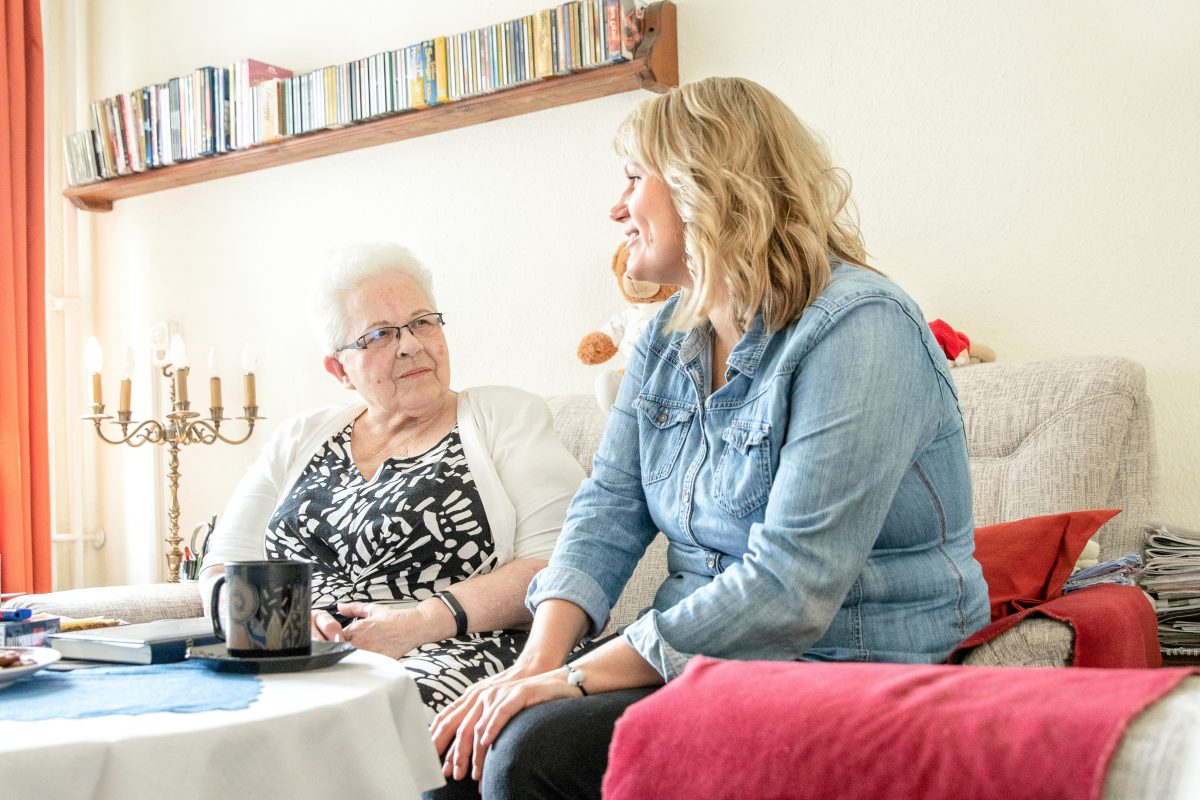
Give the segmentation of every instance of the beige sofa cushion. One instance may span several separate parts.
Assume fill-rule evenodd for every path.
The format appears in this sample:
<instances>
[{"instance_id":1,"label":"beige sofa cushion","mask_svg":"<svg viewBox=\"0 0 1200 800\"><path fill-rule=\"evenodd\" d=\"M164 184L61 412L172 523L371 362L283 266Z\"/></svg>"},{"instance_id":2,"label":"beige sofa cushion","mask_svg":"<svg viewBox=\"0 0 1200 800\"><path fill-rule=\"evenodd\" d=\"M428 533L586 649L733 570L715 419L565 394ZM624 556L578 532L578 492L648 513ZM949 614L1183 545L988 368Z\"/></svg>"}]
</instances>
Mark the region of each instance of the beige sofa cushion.
<instances>
[{"instance_id":1,"label":"beige sofa cushion","mask_svg":"<svg viewBox=\"0 0 1200 800\"><path fill-rule=\"evenodd\" d=\"M1098 356L1025 363L997 363L952 370L964 418L974 487L974 512L977 526L1069 511L1116 508L1123 511L1097 533L1102 560L1143 552L1142 529L1153 514L1155 476L1154 453L1151 443L1151 421L1143 368L1128 359Z\"/></svg>"},{"instance_id":2,"label":"beige sofa cushion","mask_svg":"<svg viewBox=\"0 0 1200 800\"><path fill-rule=\"evenodd\" d=\"M9 601L5 607L26 607L34 609L35 613L44 612L73 618L104 617L119 619L131 623L147 622L164 618L189 618L203 615L202 606L196 583L160 584L103 587L62 591L48 594L20 596Z\"/></svg>"}]
</instances>

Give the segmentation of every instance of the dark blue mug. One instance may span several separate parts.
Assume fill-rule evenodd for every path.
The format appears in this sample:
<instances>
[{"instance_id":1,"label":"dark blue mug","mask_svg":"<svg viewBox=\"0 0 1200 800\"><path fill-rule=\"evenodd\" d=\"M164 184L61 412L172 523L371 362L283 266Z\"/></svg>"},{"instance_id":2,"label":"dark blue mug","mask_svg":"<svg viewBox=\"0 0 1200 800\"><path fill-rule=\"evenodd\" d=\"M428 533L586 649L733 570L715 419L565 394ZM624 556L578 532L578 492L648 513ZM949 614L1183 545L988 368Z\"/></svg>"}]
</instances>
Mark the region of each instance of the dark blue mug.
<instances>
[{"instance_id":1,"label":"dark blue mug","mask_svg":"<svg viewBox=\"0 0 1200 800\"><path fill-rule=\"evenodd\" d=\"M305 561L293 560L226 562L225 571L213 586L211 602L214 635L225 641L228 654L235 657L269 657L302 656L311 654L311 595L312 563ZM226 587L226 604L224 620L220 603L222 585Z\"/></svg>"}]
</instances>

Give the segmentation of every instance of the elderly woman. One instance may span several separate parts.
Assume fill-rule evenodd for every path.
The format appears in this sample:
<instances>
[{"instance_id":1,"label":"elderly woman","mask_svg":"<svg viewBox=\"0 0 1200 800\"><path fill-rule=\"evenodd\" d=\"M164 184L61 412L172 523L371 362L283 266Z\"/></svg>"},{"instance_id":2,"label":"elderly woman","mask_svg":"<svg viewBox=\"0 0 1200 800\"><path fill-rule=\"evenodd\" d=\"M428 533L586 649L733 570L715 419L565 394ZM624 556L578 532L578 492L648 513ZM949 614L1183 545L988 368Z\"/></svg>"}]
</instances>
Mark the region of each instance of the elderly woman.
<instances>
[{"instance_id":1,"label":"elderly woman","mask_svg":"<svg viewBox=\"0 0 1200 800\"><path fill-rule=\"evenodd\" d=\"M236 489L217 528L201 579L201 596L207 599L225 561L300 558L313 562L313 637L346 640L358 647L399 658L414 675L428 707L439 710L471 684L512 665L524 642L531 616L522 603L528 585L553 550L570 499L584 476L581 467L556 439L549 410L541 399L513 388L489 387L453 391L443 315L434 301L429 274L403 247L384 245L343 250L316 277L310 292L310 314L325 354L324 370L357 397L351 402L302 414L283 424Z\"/></svg>"},{"instance_id":2,"label":"elderly woman","mask_svg":"<svg viewBox=\"0 0 1200 800\"><path fill-rule=\"evenodd\" d=\"M625 187L610 215L628 237L630 278L683 286L651 324L631 358L589 478L575 497L551 563L532 583L526 602L536 612L530 638L515 667L472 688L439 715L432 730L452 782L439 796L477 796L476 779L485 798L598 798L615 721L628 706L681 673L694 655L753 660L937 662L989 619L986 586L974 554L972 496L963 424L946 361L913 299L868 265L861 234L848 211L849 187L819 142L776 95L745 79L709 78L644 101L625 122L616 139L625 162ZM669 573L650 608L618 636L566 665L575 643L600 631L643 550L660 530L669 538Z\"/></svg>"}]
</instances>

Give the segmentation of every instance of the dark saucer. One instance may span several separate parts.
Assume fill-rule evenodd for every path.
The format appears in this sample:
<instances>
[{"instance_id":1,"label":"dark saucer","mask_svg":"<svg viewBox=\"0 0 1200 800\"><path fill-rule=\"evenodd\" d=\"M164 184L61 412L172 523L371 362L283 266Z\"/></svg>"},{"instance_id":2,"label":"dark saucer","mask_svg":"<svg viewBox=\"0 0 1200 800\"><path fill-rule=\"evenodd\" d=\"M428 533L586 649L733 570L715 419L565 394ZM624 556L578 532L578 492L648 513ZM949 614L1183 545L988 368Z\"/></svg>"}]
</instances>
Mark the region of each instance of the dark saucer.
<instances>
[{"instance_id":1,"label":"dark saucer","mask_svg":"<svg viewBox=\"0 0 1200 800\"><path fill-rule=\"evenodd\" d=\"M333 665L356 649L350 642L314 641L311 655L268 657L236 657L228 654L224 643L188 648L187 660L197 661L218 671L249 673L281 673L308 670Z\"/></svg>"}]
</instances>

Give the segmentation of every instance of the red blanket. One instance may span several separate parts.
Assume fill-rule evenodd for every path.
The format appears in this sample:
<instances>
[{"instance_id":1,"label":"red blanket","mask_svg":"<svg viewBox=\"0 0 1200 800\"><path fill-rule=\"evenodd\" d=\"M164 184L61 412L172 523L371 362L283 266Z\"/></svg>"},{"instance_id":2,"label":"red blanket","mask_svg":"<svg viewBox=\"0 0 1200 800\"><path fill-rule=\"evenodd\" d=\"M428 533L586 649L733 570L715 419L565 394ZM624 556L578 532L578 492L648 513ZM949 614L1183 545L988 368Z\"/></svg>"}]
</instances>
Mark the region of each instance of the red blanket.
<instances>
[{"instance_id":1,"label":"red blanket","mask_svg":"<svg viewBox=\"0 0 1200 800\"><path fill-rule=\"evenodd\" d=\"M985 627L961 643L951 654L948 661L958 664L973 648L990 641L1016 625L1029 615L1038 614L1069 623L1075 632L1073 665L1077 667L1105 667L1128 668L1159 667L1162 663L1157 634L1157 620L1153 609L1139 588L1115 585L1099 585L1071 593L1007 616Z\"/></svg>"},{"instance_id":2,"label":"red blanket","mask_svg":"<svg viewBox=\"0 0 1200 800\"><path fill-rule=\"evenodd\" d=\"M720 661L697 656L681 677L629 709L617 724L603 786L605 800L707 800L723 798L877 800L883 798L932 800L997 799L1094 800L1101 797L1106 767L1130 719L1190 675L1189 669L1117 670L958 667L946 665L850 664Z\"/></svg>"}]
</instances>

